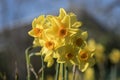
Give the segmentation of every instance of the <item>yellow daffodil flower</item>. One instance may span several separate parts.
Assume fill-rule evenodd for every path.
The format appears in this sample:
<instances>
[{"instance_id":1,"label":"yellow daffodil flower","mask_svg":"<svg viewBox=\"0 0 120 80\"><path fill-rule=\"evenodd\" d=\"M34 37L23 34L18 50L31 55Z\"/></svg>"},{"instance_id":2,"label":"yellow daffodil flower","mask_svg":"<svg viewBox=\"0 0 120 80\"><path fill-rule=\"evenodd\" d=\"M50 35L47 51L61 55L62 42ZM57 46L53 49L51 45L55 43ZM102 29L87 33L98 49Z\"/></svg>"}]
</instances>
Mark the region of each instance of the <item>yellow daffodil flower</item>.
<instances>
[{"instance_id":1,"label":"yellow daffodil flower","mask_svg":"<svg viewBox=\"0 0 120 80\"><path fill-rule=\"evenodd\" d=\"M53 54L52 52L50 53L50 52L46 54L48 55L45 55L44 61L47 62L47 67L51 67L54 63Z\"/></svg>"},{"instance_id":2,"label":"yellow daffodil flower","mask_svg":"<svg viewBox=\"0 0 120 80\"><path fill-rule=\"evenodd\" d=\"M94 58L93 57L94 52L88 49L90 48L86 46L84 49L80 49L78 55L77 56L79 64L79 69L83 72L89 67L93 65L95 62Z\"/></svg>"},{"instance_id":3,"label":"yellow daffodil flower","mask_svg":"<svg viewBox=\"0 0 120 80\"><path fill-rule=\"evenodd\" d=\"M104 54L105 49L103 45L99 43L96 43L95 40L91 39L88 41L88 43L89 49L94 50L95 50L95 54L96 62L99 63L103 63L105 60L105 52Z\"/></svg>"},{"instance_id":4,"label":"yellow daffodil flower","mask_svg":"<svg viewBox=\"0 0 120 80\"><path fill-rule=\"evenodd\" d=\"M60 15L58 17L49 15L48 17L47 15L47 19L50 21L51 25L50 29L49 29L45 32L50 36L56 37L53 39L56 39L57 42L59 42L58 46L61 46L67 43L68 43L68 42L71 38L71 36L77 33L77 31L81 30L79 28L75 28L79 26L80 27L81 26L81 22L77 21L76 17L73 13L67 14L63 8L61 8L60 11Z\"/></svg>"},{"instance_id":5,"label":"yellow daffodil flower","mask_svg":"<svg viewBox=\"0 0 120 80\"><path fill-rule=\"evenodd\" d=\"M110 59L112 63L116 64L119 63L120 59L120 51L117 49L113 49L109 56L109 60Z\"/></svg>"},{"instance_id":6,"label":"yellow daffodil flower","mask_svg":"<svg viewBox=\"0 0 120 80\"><path fill-rule=\"evenodd\" d=\"M63 46L59 48L58 49L56 55L57 53L57 62L60 63L68 63L68 65L70 61L71 63L74 64L75 64L77 60L76 57L78 50L77 48L73 48L75 47L71 45L66 45L64 46Z\"/></svg>"},{"instance_id":7,"label":"yellow daffodil flower","mask_svg":"<svg viewBox=\"0 0 120 80\"><path fill-rule=\"evenodd\" d=\"M42 35L43 29L44 29L43 25L45 21L44 15L40 16L39 17L34 19L32 23L32 30L29 31L28 34L33 37L41 37Z\"/></svg>"},{"instance_id":8,"label":"yellow daffodil flower","mask_svg":"<svg viewBox=\"0 0 120 80\"><path fill-rule=\"evenodd\" d=\"M67 14L68 16L70 17L69 21L70 19L70 25L69 23L70 27L76 28L81 26L82 24L79 20L78 22L76 15L73 13L68 13L68 15L66 12L63 8L60 8L60 13L58 17L58 18L61 22L63 20L64 23L64 19Z\"/></svg>"},{"instance_id":9,"label":"yellow daffodil flower","mask_svg":"<svg viewBox=\"0 0 120 80\"><path fill-rule=\"evenodd\" d=\"M81 46L81 48L85 46L86 44L86 40L88 35L87 32L85 32L78 30L80 31L76 31L78 32L72 36L71 39L72 41L70 42L72 42L74 46L76 46L80 48Z\"/></svg>"}]
</instances>

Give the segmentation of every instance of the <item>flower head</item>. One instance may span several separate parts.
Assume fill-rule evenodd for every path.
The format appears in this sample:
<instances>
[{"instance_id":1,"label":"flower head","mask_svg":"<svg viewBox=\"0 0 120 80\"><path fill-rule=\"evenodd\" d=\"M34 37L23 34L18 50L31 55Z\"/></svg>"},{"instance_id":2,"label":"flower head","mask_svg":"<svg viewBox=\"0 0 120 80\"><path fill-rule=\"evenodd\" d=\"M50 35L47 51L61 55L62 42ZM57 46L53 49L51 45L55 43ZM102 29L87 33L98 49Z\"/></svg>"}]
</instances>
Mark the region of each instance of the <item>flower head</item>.
<instances>
[{"instance_id":1,"label":"flower head","mask_svg":"<svg viewBox=\"0 0 120 80\"><path fill-rule=\"evenodd\" d=\"M79 30L78 32L77 30L77 33L73 35L71 40L72 40L73 45L80 48L85 46L86 44L86 40L88 35L86 31L84 32Z\"/></svg>"},{"instance_id":2,"label":"flower head","mask_svg":"<svg viewBox=\"0 0 120 80\"><path fill-rule=\"evenodd\" d=\"M88 43L89 49L94 50L95 50L95 54L96 62L99 63L103 63L105 60L105 52L104 54L105 49L103 45L99 43L96 43L95 40L91 39L88 41Z\"/></svg>"},{"instance_id":3,"label":"flower head","mask_svg":"<svg viewBox=\"0 0 120 80\"><path fill-rule=\"evenodd\" d=\"M110 59L112 63L116 64L119 63L120 59L120 51L117 49L113 49L109 56L109 60Z\"/></svg>"},{"instance_id":4,"label":"flower head","mask_svg":"<svg viewBox=\"0 0 120 80\"><path fill-rule=\"evenodd\" d=\"M45 19L43 15L42 16L38 16L40 17L34 19L32 23L32 30L29 31L28 34L33 37L42 37L42 33L44 28L43 25L44 27Z\"/></svg>"},{"instance_id":5,"label":"flower head","mask_svg":"<svg viewBox=\"0 0 120 80\"><path fill-rule=\"evenodd\" d=\"M93 65L94 65L95 61L93 57L94 52L88 49L90 48L87 46L83 49L80 49L80 50L77 56L79 64L79 69L83 72L84 71L89 67Z\"/></svg>"},{"instance_id":6,"label":"flower head","mask_svg":"<svg viewBox=\"0 0 120 80\"><path fill-rule=\"evenodd\" d=\"M34 38L33 45L36 46L41 46L42 48L39 55L44 56L44 61L47 62L47 66L49 67L53 65L54 61L54 57L56 59L58 63L72 64L72 65L74 64L79 66L80 70L85 71L87 67L92 65L93 61L93 52L87 45L87 44L86 40L88 35L86 31L82 31L80 28L82 24L79 20L78 22L76 15L73 13L68 13L62 8L60 8L60 14L58 16L48 15L45 17L44 15L40 16L39 17L34 19L32 23L32 29L27 33Z\"/></svg>"},{"instance_id":7,"label":"flower head","mask_svg":"<svg viewBox=\"0 0 120 80\"><path fill-rule=\"evenodd\" d=\"M60 63L70 63L75 64L77 60L76 57L78 50L79 49L75 48L71 45L66 45L64 46L63 46L59 48L58 47L57 54L57 62Z\"/></svg>"}]
</instances>

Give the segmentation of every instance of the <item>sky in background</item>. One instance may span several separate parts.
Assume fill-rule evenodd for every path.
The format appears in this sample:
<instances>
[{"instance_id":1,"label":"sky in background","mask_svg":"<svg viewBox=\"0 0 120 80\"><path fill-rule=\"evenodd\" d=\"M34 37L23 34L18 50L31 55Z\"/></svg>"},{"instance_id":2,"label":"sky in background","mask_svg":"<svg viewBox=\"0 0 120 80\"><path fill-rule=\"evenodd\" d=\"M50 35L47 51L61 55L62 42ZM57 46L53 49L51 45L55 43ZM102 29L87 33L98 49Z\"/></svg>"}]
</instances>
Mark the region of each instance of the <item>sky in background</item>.
<instances>
[{"instance_id":1,"label":"sky in background","mask_svg":"<svg viewBox=\"0 0 120 80\"><path fill-rule=\"evenodd\" d=\"M51 0L0 0L0 29L3 29L5 27L11 27L15 25L13 24L19 23L23 23L30 22L36 17L42 14L55 14L53 13L59 12L59 8L64 7L62 8L67 8L68 6L68 1L66 0L53 0L51 3Z\"/></svg>"},{"instance_id":2,"label":"sky in background","mask_svg":"<svg viewBox=\"0 0 120 80\"><path fill-rule=\"evenodd\" d=\"M29 22L29 23L36 17L42 14L55 14L59 12L59 8L64 7L62 8L69 9L71 4L77 7L78 7L78 9L82 8L87 12L88 12L90 16L91 16L95 19L101 24L105 26L105 28L112 30L116 30L120 35L120 26L119 28L120 22L120 1L118 0L51 0L53 1L49 0L0 0L0 30L1 30L5 27L13 27L15 23L16 24L21 23L23 24L27 22Z\"/></svg>"}]
</instances>

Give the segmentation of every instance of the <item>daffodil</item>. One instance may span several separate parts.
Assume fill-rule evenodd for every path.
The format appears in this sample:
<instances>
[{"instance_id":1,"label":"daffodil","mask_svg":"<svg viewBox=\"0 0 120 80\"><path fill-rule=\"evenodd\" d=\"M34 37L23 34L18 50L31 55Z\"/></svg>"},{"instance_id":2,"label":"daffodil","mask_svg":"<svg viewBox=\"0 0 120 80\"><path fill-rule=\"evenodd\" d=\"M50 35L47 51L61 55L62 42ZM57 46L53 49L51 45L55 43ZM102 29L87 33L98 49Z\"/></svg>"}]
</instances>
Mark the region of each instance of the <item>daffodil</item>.
<instances>
[{"instance_id":1,"label":"daffodil","mask_svg":"<svg viewBox=\"0 0 120 80\"><path fill-rule=\"evenodd\" d=\"M52 22L51 23L52 26L51 29L48 30L49 34L53 35L57 38L64 39L66 39L64 38L70 35L70 31L73 30L69 28L70 26L69 27L70 21L69 19L71 18L69 16L65 16L65 20L64 23L62 22L58 19L56 18L58 17L54 17L50 18Z\"/></svg>"},{"instance_id":2,"label":"daffodil","mask_svg":"<svg viewBox=\"0 0 120 80\"><path fill-rule=\"evenodd\" d=\"M113 49L109 56L110 61L115 64L119 63L120 59L120 51L117 49Z\"/></svg>"},{"instance_id":3,"label":"daffodil","mask_svg":"<svg viewBox=\"0 0 120 80\"><path fill-rule=\"evenodd\" d=\"M64 46L63 46L59 48L58 49L56 54L57 58L57 62L60 63L65 63L69 64L70 63L75 64L77 60L76 57L78 50L77 48L73 48L75 47L71 45L66 45Z\"/></svg>"},{"instance_id":4,"label":"daffodil","mask_svg":"<svg viewBox=\"0 0 120 80\"><path fill-rule=\"evenodd\" d=\"M103 45L99 43L96 43L94 39L90 39L88 42L89 49L94 50L95 50L95 54L96 62L99 63L103 63L105 60L105 54L104 53L105 49Z\"/></svg>"},{"instance_id":5,"label":"daffodil","mask_svg":"<svg viewBox=\"0 0 120 80\"><path fill-rule=\"evenodd\" d=\"M53 41L44 41L44 46L42 48L41 53L42 55L46 55L50 53L54 52L54 48L55 44Z\"/></svg>"},{"instance_id":6,"label":"daffodil","mask_svg":"<svg viewBox=\"0 0 120 80\"><path fill-rule=\"evenodd\" d=\"M77 28L81 26L81 22L77 21L76 15L72 13L67 14L63 8L61 8L60 11L60 13L58 17L56 16L50 16L52 15L47 16L47 18L50 22L50 28L45 32L50 36L56 37L53 39L56 39L57 42L59 42L58 46L56 47L63 46L70 41L72 35L76 34L78 30L79 31L81 29Z\"/></svg>"},{"instance_id":7,"label":"daffodil","mask_svg":"<svg viewBox=\"0 0 120 80\"><path fill-rule=\"evenodd\" d=\"M74 46L76 46L80 48L81 46L81 48L85 46L86 44L86 40L88 35L86 31L85 32L78 30L80 31L76 31L78 32L71 37L71 42L72 42Z\"/></svg>"},{"instance_id":8,"label":"daffodil","mask_svg":"<svg viewBox=\"0 0 120 80\"><path fill-rule=\"evenodd\" d=\"M62 8L60 8L60 13L58 17L58 19L64 23L65 19L65 17L66 15L70 17L69 21L70 19L70 23L69 26L75 28L77 28L81 26L82 24L82 22L78 21L76 15L73 13L69 13L67 14L65 10Z\"/></svg>"},{"instance_id":9,"label":"daffodil","mask_svg":"<svg viewBox=\"0 0 120 80\"><path fill-rule=\"evenodd\" d=\"M49 52L49 54L48 52L46 56L45 54L44 61L47 62L47 67L51 67L54 63L53 54L53 52Z\"/></svg>"},{"instance_id":10,"label":"daffodil","mask_svg":"<svg viewBox=\"0 0 120 80\"><path fill-rule=\"evenodd\" d=\"M32 23L32 30L29 31L28 34L33 37L42 37L42 33L44 28L43 25L45 22L45 18L43 14L42 16L38 16L40 17L34 19Z\"/></svg>"},{"instance_id":11,"label":"daffodil","mask_svg":"<svg viewBox=\"0 0 120 80\"><path fill-rule=\"evenodd\" d=\"M80 49L77 56L79 64L78 65L80 70L83 72L89 67L93 65L95 62L94 57L93 59L94 51L93 50L89 50L89 47L86 46L84 49Z\"/></svg>"},{"instance_id":12,"label":"daffodil","mask_svg":"<svg viewBox=\"0 0 120 80\"><path fill-rule=\"evenodd\" d=\"M53 49L53 45L54 47L53 43L49 42L45 44L47 46L42 47L41 52L40 50L40 55L43 56L44 56L44 62L47 62L47 67L51 67L52 66L54 62L54 58L56 58L55 55L55 51Z\"/></svg>"}]
</instances>

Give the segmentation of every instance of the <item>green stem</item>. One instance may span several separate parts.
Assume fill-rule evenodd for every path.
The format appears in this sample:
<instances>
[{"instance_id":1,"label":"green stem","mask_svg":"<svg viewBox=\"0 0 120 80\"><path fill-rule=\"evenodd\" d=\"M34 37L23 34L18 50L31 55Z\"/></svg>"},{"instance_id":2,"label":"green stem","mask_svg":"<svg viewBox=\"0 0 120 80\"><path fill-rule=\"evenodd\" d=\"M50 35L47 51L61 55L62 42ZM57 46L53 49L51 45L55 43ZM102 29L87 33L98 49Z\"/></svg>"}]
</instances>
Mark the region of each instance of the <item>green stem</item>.
<instances>
[{"instance_id":1,"label":"green stem","mask_svg":"<svg viewBox=\"0 0 120 80\"><path fill-rule=\"evenodd\" d=\"M64 80L64 63L61 63L62 67L62 80Z\"/></svg>"},{"instance_id":2,"label":"green stem","mask_svg":"<svg viewBox=\"0 0 120 80\"><path fill-rule=\"evenodd\" d=\"M73 79L71 80L75 80L75 76L76 70L76 65L74 65L73 68Z\"/></svg>"},{"instance_id":3,"label":"green stem","mask_svg":"<svg viewBox=\"0 0 120 80\"><path fill-rule=\"evenodd\" d=\"M115 64L111 67L110 80L117 80L117 64Z\"/></svg>"},{"instance_id":4,"label":"green stem","mask_svg":"<svg viewBox=\"0 0 120 80\"><path fill-rule=\"evenodd\" d=\"M66 65L65 72L65 80L68 80L68 67Z\"/></svg>"},{"instance_id":5,"label":"green stem","mask_svg":"<svg viewBox=\"0 0 120 80\"><path fill-rule=\"evenodd\" d=\"M60 67L60 63L57 63L56 67L56 71L55 80L58 80L59 78L59 73Z\"/></svg>"},{"instance_id":6,"label":"green stem","mask_svg":"<svg viewBox=\"0 0 120 80\"><path fill-rule=\"evenodd\" d=\"M42 80L44 80L44 63L43 56L41 56L42 64Z\"/></svg>"},{"instance_id":7,"label":"green stem","mask_svg":"<svg viewBox=\"0 0 120 80\"><path fill-rule=\"evenodd\" d=\"M18 72L17 62L15 60L15 80L18 80L19 77Z\"/></svg>"},{"instance_id":8,"label":"green stem","mask_svg":"<svg viewBox=\"0 0 120 80\"><path fill-rule=\"evenodd\" d=\"M27 80L30 80L30 63L29 52L32 48L33 47L29 47L25 50L26 60L27 72Z\"/></svg>"}]
</instances>

